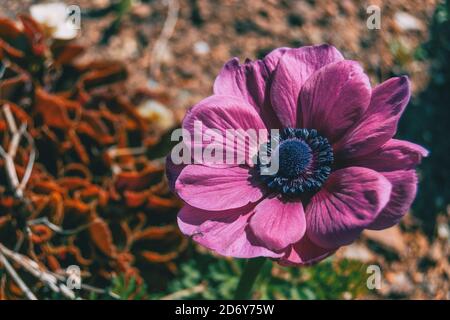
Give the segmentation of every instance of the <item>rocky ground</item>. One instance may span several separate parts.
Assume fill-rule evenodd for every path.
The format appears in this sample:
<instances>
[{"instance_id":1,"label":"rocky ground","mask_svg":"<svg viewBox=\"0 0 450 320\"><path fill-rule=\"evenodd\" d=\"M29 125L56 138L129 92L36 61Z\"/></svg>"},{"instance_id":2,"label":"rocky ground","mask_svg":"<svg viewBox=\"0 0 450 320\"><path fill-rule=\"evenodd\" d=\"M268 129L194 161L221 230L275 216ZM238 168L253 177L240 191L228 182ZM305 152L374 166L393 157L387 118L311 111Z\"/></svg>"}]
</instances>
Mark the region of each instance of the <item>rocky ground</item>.
<instances>
[{"instance_id":1,"label":"rocky ground","mask_svg":"<svg viewBox=\"0 0 450 320\"><path fill-rule=\"evenodd\" d=\"M428 34L427 26L433 13L437 0L354 1L346 0L333 2L324 0L292 1L261 0L257 1L224 0L219 2L203 0L180 0L156 1L134 1L130 8L118 18L117 11L95 18L83 17L79 38L80 42L90 48L86 59L105 57L127 61L131 78L130 86L149 87L165 96L164 103L178 121L183 117L186 108L210 93L213 81L224 62L234 56L253 59L261 57L274 48L282 46L292 47L326 42L335 45L348 58L360 61L370 75L374 85L395 74L409 74L415 94L427 85L427 63L420 61L420 45L426 41ZM450 299L449 233L450 210L440 216L435 236L431 239L422 233L419 222L410 215L397 227L377 232L366 232L360 241L339 251L338 256L380 265L383 275L382 289L374 291L370 297L423 299ZM2 13L9 15L25 11L33 1L2 0ZM381 30L369 30L366 25L368 5L377 5L381 10ZM109 0L74 0L69 3L79 5L83 12L105 8L111 4ZM105 33L115 21L121 22L117 32Z\"/></svg>"}]
</instances>

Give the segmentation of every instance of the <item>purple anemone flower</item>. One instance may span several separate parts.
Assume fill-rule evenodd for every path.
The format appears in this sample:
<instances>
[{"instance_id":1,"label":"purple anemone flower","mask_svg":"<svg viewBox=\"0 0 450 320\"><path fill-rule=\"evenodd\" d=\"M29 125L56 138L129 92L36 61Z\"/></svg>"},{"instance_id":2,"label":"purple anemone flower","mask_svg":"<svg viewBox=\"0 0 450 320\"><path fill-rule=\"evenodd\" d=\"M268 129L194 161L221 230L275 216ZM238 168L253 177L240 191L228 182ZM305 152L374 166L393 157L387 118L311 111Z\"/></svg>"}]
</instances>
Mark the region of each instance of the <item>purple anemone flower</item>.
<instances>
[{"instance_id":1,"label":"purple anemone flower","mask_svg":"<svg viewBox=\"0 0 450 320\"><path fill-rule=\"evenodd\" d=\"M178 224L183 233L192 237L194 241L222 255L243 258L270 257L283 264L305 265L320 261L341 247L354 241L364 229L383 229L395 225L409 209L415 197L417 189L416 167L428 153L423 147L406 141L393 139L399 119L410 99L410 85L407 76L392 78L372 88L368 77L357 62L346 60L336 48L327 45L296 48L278 48L261 60L247 61L241 65L236 57L226 63L214 83L214 94L195 105L187 114L183 122L183 128L190 132L194 132L194 121L201 121L204 128L214 129L224 135L226 129L280 129L279 142L274 152L279 158L279 169L274 175L262 175L257 165L216 165L208 163L176 165L167 157L167 173L172 189L185 203L178 216ZM206 148L206 143L199 147Z\"/></svg>"}]
</instances>

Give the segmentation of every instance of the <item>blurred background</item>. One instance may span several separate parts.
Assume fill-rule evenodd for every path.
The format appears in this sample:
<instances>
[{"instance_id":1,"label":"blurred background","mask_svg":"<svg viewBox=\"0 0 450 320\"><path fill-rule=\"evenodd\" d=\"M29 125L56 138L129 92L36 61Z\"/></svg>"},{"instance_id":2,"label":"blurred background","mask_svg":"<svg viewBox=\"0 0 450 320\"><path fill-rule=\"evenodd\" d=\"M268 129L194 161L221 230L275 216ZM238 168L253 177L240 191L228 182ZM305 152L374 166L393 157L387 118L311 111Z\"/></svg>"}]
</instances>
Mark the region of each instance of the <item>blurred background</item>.
<instances>
[{"instance_id":1,"label":"blurred background","mask_svg":"<svg viewBox=\"0 0 450 320\"><path fill-rule=\"evenodd\" d=\"M224 63L232 57L258 59L275 48L327 43L337 47L346 58L361 62L374 85L393 76L407 74L412 81L413 97L401 121L398 137L426 146L432 153L419 168L420 182L418 195L411 211L398 226L382 231L366 231L357 242L338 251L336 255L313 267L288 268L268 263L254 297L264 299L450 299L449 236L450 201L449 146L448 131L450 91L450 1L426 0L365 1L285 0L220 1L202 0L92 0L54 1L0 0L0 101L4 111L0 115L0 144L9 152L0 159L0 259L0 298L30 298L27 288L38 298L139 299L231 299L243 265L243 261L215 256L198 247L179 234L175 221L180 202L169 191L164 176L164 157L171 148L170 132L179 125L188 107L211 94L213 81ZM367 265L380 265L383 281L380 290L367 289ZM72 276L67 267L78 265L83 287L67 292L60 289ZM373 13L369 7L380 9L380 29L368 28L367 20ZM8 159L10 146L15 144L13 167ZM11 273L11 267L27 286L20 286ZM64 11L79 29L68 28ZM15 177L24 183L11 183Z\"/></svg>"}]
</instances>

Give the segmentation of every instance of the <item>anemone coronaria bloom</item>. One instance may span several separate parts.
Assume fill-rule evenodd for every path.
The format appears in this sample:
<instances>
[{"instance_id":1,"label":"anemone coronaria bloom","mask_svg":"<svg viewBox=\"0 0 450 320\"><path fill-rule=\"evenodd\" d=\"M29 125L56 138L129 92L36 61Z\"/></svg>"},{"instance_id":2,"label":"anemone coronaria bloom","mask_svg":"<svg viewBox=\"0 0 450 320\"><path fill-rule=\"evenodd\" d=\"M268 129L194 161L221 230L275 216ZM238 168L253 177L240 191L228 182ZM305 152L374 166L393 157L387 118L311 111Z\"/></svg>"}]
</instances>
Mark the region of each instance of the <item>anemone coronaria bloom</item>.
<instances>
[{"instance_id":1,"label":"anemone coronaria bloom","mask_svg":"<svg viewBox=\"0 0 450 320\"><path fill-rule=\"evenodd\" d=\"M399 119L410 99L410 85L407 77L392 78L372 88L368 77L357 62L346 60L336 48L326 45L296 48L278 48L261 60L247 61L242 64L235 58L226 63L214 83L214 94L195 105L187 114L182 127L192 133L194 121L201 121L204 127L224 133L226 129L280 129L279 143L275 152L279 158L279 169L276 174L263 176L256 165L222 165L198 164L176 165L168 158L167 173L173 189L185 203L178 216L180 230L198 243L222 255L245 258L265 256L278 260L282 264L308 264L319 261L356 239L364 229L383 229L395 225L409 209L415 197L417 189L416 167L427 152L422 146L393 138Z\"/></svg>"}]
</instances>

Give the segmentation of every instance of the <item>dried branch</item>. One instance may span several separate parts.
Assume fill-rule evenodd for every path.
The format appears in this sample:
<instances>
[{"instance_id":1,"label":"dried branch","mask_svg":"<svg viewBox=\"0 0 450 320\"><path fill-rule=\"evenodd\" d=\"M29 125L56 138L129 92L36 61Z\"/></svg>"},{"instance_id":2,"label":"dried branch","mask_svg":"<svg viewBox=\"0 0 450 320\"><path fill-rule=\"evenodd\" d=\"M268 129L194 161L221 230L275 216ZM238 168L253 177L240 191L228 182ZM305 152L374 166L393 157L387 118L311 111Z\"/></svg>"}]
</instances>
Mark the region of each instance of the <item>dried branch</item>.
<instances>
[{"instance_id":1,"label":"dried branch","mask_svg":"<svg viewBox=\"0 0 450 320\"><path fill-rule=\"evenodd\" d=\"M34 163L36 159L36 149L34 143L34 141L30 134L26 131L25 131L23 135L27 140L30 146L30 151L29 160L25 169L25 171L21 181L18 187L19 192L23 193L28 182L31 176L33 169Z\"/></svg>"},{"instance_id":2,"label":"dried branch","mask_svg":"<svg viewBox=\"0 0 450 320\"><path fill-rule=\"evenodd\" d=\"M3 111L7 124L12 136L7 153L0 144L0 156L4 158L5 162L5 169L9 185L15 196L20 199L23 199L24 191L32 172L36 156L36 152L33 139L27 131L27 124L23 123L18 130L14 117L8 104L3 105ZM19 181L14 162L18 147L23 137L26 139L31 149L27 166L23 177L21 181Z\"/></svg>"},{"instance_id":3,"label":"dried branch","mask_svg":"<svg viewBox=\"0 0 450 320\"><path fill-rule=\"evenodd\" d=\"M9 262L5 256L2 251L3 245L2 247L0 243L0 263L3 264L7 272L16 283L29 300L37 300L36 296L35 296L18 274Z\"/></svg>"},{"instance_id":4,"label":"dried branch","mask_svg":"<svg viewBox=\"0 0 450 320\"><path fill-rule=\"evenodd\" d=\"M53 231L59 234L68 236L70 235L77 234L89 228L92 224L93 223L89 223L85 224L73 229L65 230L59 226L49 221L47 217L43 217L28 221L27 224L29 226L38 225L42 224L48 227Z\"/></svg>"},{"instance_id":5,"label":"dried branch","mask_svg":"<svg viewBox=\"0 0 450 320\"><path fill-rule=\"evenodd\" d=\"M179 9L179 5L178 0L166 0L168 7L168 14L162 30L160 35L156 41L152 53L152 62L150 70L150 77L156 77L159 75L160 63L168 42L174 31L178 18Z\"/></svg>"},{"instance_id":6,"label":"dried branch","mask_svg":"<svg viewBox=\"0 0 450 320\"><path fill-rule=\"evenodd\" d=\"M115 158L123 156L138 155L144 154L147 150L147 148L146 147L126 148L122 148L112 147L107 151L109 156L114 159Z\"/></svg>"},{"instance_id":7,"label":"dried branch","mask_svg":"<svg viewBox=\"0 0 450 320\"><path fill-rule=\"evenodd\" d=\"M6 260L6 256L22 267L32 275L39 280L56 293L60 293L67 298L72 299L79 299L73 290L66 286L67 280L70 275L66 272L59 274L45 270L37 263L33 260L25 256L10 250L0 243L0 257L3 256ZM87 291L99 294L106 294L115 299L120 299L120 296L108 290L103 289L80 283L80 288ZM10 264L9 265L14 273L17 274ZM26 288L20 288L25 292Z\"/></svg>"},{"instance_id":8,"label":"dried branch","mask_svg":"<svg viewBox=\"0 0 450 320\"><path fill-rule=\"evenodd\" d=\"M177 300L188 297L201 292L205 290L207 286L206 283L203 282L198 285L190 288L185 289L172 293L161 298L161 300Z\"/></svg>"},{"instance_id":9,"label":"dried branch","mask_svg":"<svg viewBox=\"0 0 450 320\"><path fill-rule=\"evenodd\" d=\"M75 293L64 284L59 282L58 278L53 274L45 270L42 270L38 263L31 259L23 255L14 252L10 250L4 246L0 243L0 256L7 257L22 267L32 275L36 278L41 281L53 291L57 293L60 293L64 296L70 299L76 299ZM26 294L28 298L32 299L27 292L27 288L23 288L21 287L22 291ZM17 274L13 268L12 270L16 274ZM34 299L31 300L36 300L35 296Z\"/></svg>"}]
</instances>

